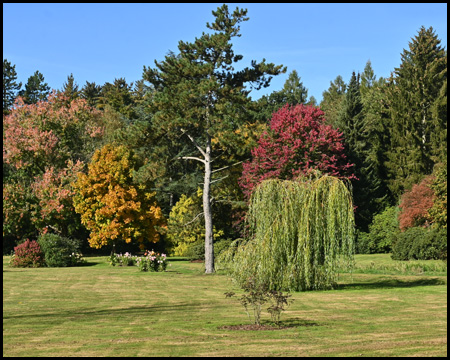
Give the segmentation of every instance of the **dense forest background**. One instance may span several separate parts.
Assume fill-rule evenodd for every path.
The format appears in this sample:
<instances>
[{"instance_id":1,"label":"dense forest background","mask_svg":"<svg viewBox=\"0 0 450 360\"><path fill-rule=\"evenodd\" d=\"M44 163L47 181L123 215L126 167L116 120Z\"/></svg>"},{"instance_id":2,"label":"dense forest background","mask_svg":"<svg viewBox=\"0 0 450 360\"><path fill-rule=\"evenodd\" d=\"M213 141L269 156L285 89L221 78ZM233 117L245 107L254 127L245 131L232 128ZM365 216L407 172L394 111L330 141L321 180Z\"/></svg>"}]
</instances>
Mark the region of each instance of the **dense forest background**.
<instances>
[{"instance_id":1,"label":"dense forest background","mask_svg":"<svg viewBox=\"0 0 450 360\"><path fill-rule=\"evenodd\" d=\"M320 104L311 96L297 71L292 69L283 88L253 101L245 82L259 81L258 86L269 86L270 77L289 70L279 65L260 63L245 71L233 72L232 63L241 59L231 51L232 30L221 29L218 21L208 27L218 34L228 34L228 44L219 36L202 36L203 44L180 42L178 54L171 53L153 69L144 66L142 79L132 84L121 78L101 85L88 81L81 87L71 73L60 89L50 91L43 75L37 70L24 85L18 82L14 65L4 58L3 65L3 253L8 255L17 244L49 232L79 240L84 252L110 251L109 245L115 244L117 251L138 251L146 248L194 258L203 258L205 253L204 199L204 165L198 158L198 149L211 149L211 176L210 203L214 227L213 236L215 253L220 253L232 240L242 237L245 232L245 216L250 190L263 179L274 177L287 179L316 170L350 179L355 207L356 235L356 251L362 253L390 252L408 242L410 237L423 237L421 248L438 247L435 243L447 226L447 54L433 28L420 28L401 54L401 62L388 79L375 76L370 62L355 65L364 71L338 75L324 92ZM207 80L211 61L194 57L198 53L212 54L221 46L225 66L213 75L222 86L215 88ZM197 101L203 93L213 93L209 120L215 127L205 128L198 116L204 103ZM440 233L438 237L428 235L432 231Z\"/></svg>"}]
</instances>

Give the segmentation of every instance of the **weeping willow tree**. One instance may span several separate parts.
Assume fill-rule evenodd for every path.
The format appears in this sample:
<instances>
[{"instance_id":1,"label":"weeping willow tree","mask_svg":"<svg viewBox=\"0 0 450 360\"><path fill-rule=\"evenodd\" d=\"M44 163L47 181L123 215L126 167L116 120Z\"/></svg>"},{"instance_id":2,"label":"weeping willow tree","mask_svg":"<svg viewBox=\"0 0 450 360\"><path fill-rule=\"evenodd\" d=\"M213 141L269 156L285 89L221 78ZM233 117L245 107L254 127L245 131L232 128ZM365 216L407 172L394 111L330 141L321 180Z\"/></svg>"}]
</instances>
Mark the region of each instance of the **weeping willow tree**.
<instances>
[{"instance_id":1,"label":"weeping willow tree","mask_svg":"<svg viewBox=\"0 0 450 360\"><path fill-rule=\"evenodd\" d=\"M250 280L274 290L285 290L292 291L325 289L332 288L337 279L337 268L342 260L350 267L353 261L354 243L354 217L351 190L343 181L335 177L326 175L319 177L293 181L272 179L263 181L252 194L247 215L250 236L246 239L234 242L227 251L222 253L218 264L226 268L231 277L241 287Z\"/></svg>"}]
</instances>

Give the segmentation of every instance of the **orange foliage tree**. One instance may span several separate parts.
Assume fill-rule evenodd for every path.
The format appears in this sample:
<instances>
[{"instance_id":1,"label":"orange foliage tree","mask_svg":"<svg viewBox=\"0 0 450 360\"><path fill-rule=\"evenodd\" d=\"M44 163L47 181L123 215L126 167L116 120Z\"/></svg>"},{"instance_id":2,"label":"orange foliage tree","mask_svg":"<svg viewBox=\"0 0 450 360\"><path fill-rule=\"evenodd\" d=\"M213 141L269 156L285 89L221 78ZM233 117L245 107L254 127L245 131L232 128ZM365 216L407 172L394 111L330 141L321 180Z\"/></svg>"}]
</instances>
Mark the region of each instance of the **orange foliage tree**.
<instances>
[{"instance_id":1,"label":"orange foliage tree","mask_svg":"<svg viewBox=\"0 0 450 360\"><path fill-rule=\"evenodd\" d=\"M109 144L94 153L92 160L88 167L88 174L80 173L73 185L75 190L74 203L75 211L81 215L81 221L90 232L89 242L91 247L100 248L105 245L113 245L113 252L116 241L125 241L127 244L137 240L141 249L145 249L147 244L157 242L166 225L161 209L156 203L155 192L149 191L150 184L140 184L135 181L133 174L142 164L138 158L134 156L130 150L123 146L114 146Z\"/></svg>"},{"instance_id":2,"label":"orange foliage tree","mask_svg":"<svg viewBox=\"0 0 450 360\"><path fill-rule=\"evenodd\" d=\"M432 221L428 211L432 208L434 200L434 193L430 186L435 176L429 175L424 178L419 184L414 184L411 189L403 194L400 200L399 226L401 231L403 231L410 227L421 226L429 226Z\"/></svg>"}]
</instances>

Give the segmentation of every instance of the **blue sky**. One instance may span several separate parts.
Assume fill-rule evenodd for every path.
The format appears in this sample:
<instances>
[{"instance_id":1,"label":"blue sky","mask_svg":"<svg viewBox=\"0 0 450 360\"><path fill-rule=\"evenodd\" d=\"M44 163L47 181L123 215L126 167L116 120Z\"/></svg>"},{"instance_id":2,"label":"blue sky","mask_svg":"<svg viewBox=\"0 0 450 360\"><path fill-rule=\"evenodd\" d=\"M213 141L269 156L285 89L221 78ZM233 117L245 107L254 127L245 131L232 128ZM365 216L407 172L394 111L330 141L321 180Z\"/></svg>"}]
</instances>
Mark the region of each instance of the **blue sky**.
<instances>
[{"instance_id":1,"label":"blue sky","mask_svg":"<svg viewBox=\"0 0 450 360\"><path fill-rule=\"evenodd\" d=\"M128 83L141 79L144 65L154 67L154 60L161 61L170 49L176 53L179 40L190 42L210 30L206 28L206 22L214 22L212 11L223 3L155 3L67 4L3 3L3 58L16 65L19 80L25 85L27 80L36 70L40 71L51 88L60 89L71 72L81 88L87 81L102 85L124 76ZM402 52L422 26L434 28L442 44L447 49L447 3L372 4L229 3L230 12L237 7L248 9L250 20L241 24L241 37L233 40L235 54L241 54L245 57L238 64L238 68L249 66L252 60L271 62L287 66L287 73L274 77L270 87L250 94L255 99L281 88L292 69L297 71L310 96L314 96L319 102L322 98L322 93L339 74L348 83L353 70L362 72L369 58L377 78L388 77L393 70L400 65Z\"/></svg>"}]
</instances>

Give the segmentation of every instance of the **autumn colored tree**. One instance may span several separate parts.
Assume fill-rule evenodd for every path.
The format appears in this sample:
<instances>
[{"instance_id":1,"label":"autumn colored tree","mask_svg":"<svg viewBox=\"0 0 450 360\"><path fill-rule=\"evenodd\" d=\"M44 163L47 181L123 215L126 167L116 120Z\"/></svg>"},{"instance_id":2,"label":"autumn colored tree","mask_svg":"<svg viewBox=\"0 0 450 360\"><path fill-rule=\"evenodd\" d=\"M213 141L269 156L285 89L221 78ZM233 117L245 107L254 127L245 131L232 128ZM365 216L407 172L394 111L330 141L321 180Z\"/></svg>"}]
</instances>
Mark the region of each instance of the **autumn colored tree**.
<instances>
[{"instance_id":1,"label":"autumn colored tree","mask_svg":"<svg viewBox=\"0 0 450 360\"><path fill-rule=\"evenodd\" d=\"M161 231L166 225L160 208L154 198L155 193L150 190L151 183L140 184L135 181L133 174L144 164L124 146L105 145L102 149L96 151L88 168L88 174L80 173L77 180L73 185L76 193L73 199L76 212L80 214L82 222L90 232L89 242L91 247L98 248L107 245L113 245L113 252L116 241L123 241L127 243L138 242L141 249L145 249L149 244L157 242L160 238Z\"/></svg>"},{"instance_id":2,"label":"autumn colored tree","mask_svg":"<svg viewBox=\"0 0 450 360\"><path fill-rule=\"evenodd\" d=\"M199 187L196 194L188 198L184 193L172 209L168 220L167 239L169 247L169 253L178 256L187 256L189 252L190 247L202 245L204 241L205 229L202 219L203 214L202 209L202 191ZM221 230L214 229L214 240L218 240L223 235L223 231Z\"/></svg>"},{"instance_id":3,"label":"autumn colored tree","mask_svg":"<svg viewBox=\"0 0 450 360\"><path fill-rule=\"evenodd\" d=\"M243 173L239 183L248 199L254 187L266 179L277 179L291 180L301 175L309 173L314 170L318 170L322 173L338 177L350 179L354 177L351 172L352 164L347 162L342 141L342 133L325 123L324 113L318 108L313 106L300 104L295 106L286 106L273 114L268 130L263 133L258 142L258 146L252 150L252 160L243 164Z\"/></svg>"},{"instance_id":4,"label":"autumn colored tree","mask_svg":"<svg viewBox=\"0 0 450 360\"><path fill-rule=\"evenodd\" d=\"M101 112L87 105L86 101L82 99L77 99L67 103L67 98L61 93L57 94L53 92L49 97L48 101L41 101L36 104L26 105L21 98L18 98L10 114L3 119L3 161L18 170L23 169L31 177L44 173L47 166L53 166L57 168L64 168L68 159L88 161L96 146L96 141L102 137L104 126Z\"/></svg>"},{"instance_id":5,"label":"autumn colored tree","mask_svg":"<svg viewBox=\"0 0 450 360\"><path fill-rule=\"evenodd\" d=\"M26 105L19 96L9 115L3 117L3 229L4 235L19 240L25 237L34 236L51 226L65 236L74 236L72 230L81 227L81 223L71 204L71 192L69 183L74 172L78 172L82 162L89 160L94 150L102 139L104 128L102 113L88 106L85 100L79 99L69 102L63 94L52 93L47 101L40 101L35 104Z\"/></svg>"},{"instance_id":6,"label":"autumn colored tree","mask_svg":"<svg viewBox=\"0 0 450 360\"><path fill-rule=\"evenodd\" d=\"M66 167L62 169L56 169L50 166L41 176L37 176L31 186L32 192L36 200L35 204L31 204L32 212L32 220L34 224L41 233L45 233L50 229L63 236L68 236L75 233L79 230L81 224L75 213L72 200L74 193L71 183L76 180L77 174L83 169L84 165L80 160L75 163L69 159Z\"/></svg>"},{"instance_id":7,"label":"autumn colored tree","mask_svg":"<svg viewBox=\"0 0 450 360\"><path fill-rule=\"evenodd\" d=\"M401 197L400 202L399 225L401 232L411 227L422 226L429 226L432 220L429 215L428 211L432 208L434 200L434 193L430 186L433 180L433 176L427 176L418 184L414 184L410 190L405 192Z\"/></svg>"}]
</instances>

